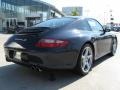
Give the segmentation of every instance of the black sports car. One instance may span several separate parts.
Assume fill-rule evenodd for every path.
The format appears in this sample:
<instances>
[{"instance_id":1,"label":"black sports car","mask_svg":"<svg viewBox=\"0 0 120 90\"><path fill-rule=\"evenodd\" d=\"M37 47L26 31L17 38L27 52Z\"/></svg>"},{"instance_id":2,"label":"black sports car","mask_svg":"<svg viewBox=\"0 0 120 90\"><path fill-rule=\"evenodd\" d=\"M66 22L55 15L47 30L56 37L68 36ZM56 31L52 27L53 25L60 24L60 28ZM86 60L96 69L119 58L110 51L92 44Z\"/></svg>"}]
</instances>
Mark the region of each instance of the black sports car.
<instances>
[{"instance_id":1,"label":"black sports car","mask_svg":"<svg viewBox=\"0 0 120 90\"><path fill-rule=\"evenodd\" d=\"M33 67L39 69L37 68L44 69L72 69L76 70L79 74L85 75L89 72L92 67L93 61L107 54L114 55L116 51L117 47L117 40L116 36L111 34L108 30L103 28L101 24L96 20L91 18L77 17L64 17L62 18L57 18L48 20L40 23L36 25L25 29L14 35L4 44L5 52L5 56L7 61L12 62L19 64Z\"/></svg>"}]
</instances>

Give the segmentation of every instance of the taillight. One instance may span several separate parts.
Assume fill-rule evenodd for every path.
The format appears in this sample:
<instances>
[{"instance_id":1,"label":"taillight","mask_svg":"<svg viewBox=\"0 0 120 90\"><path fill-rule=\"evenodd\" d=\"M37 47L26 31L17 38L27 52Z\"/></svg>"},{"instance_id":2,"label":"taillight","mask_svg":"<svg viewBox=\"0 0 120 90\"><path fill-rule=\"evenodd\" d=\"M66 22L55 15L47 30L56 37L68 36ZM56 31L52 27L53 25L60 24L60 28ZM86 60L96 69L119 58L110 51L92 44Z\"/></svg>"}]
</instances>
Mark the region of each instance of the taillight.
<instances>
[{"instance_id":1,"label":"taillight","mask_svg":"<svg viewBox=\"0 0 120 90\"><path fill-rule=\"evenodd\" d=\"M68 45L68 41L67 40L63 40L49 39L41 39L40 41L36 43L37 48L38 47L47 48L51 48L60 47L64 47Z\"/></svg>"}]
</instances>

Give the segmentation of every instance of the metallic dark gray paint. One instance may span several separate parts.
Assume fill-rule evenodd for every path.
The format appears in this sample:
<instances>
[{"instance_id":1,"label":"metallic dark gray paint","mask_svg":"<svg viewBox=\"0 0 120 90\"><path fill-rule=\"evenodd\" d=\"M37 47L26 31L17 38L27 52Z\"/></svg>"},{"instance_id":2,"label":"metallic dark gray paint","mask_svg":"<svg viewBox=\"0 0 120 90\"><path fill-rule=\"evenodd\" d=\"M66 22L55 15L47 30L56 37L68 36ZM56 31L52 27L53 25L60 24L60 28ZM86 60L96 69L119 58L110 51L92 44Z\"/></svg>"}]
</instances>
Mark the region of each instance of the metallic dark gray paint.
<instances>
[{"instance_id":1,"label":"metallic dark gray paint","mask_svg":"<svg viewBox=\"0 0 120 90\"><path fill-rule=\"evenodd\" d=\"M27 53L28 55L32 55L41 59L43 62L42 64L38 63L31 63L27 62L26 64L32 65L35 64L41 66L39 67L44 67L52 69L62 69L73 68L76 66L78 58L80 51L84 44L88 43L92 45L94 50L94 54L95 54L94 58L97 59L106 54L110 52L111 51L112 41L112 40L117 37L108 32L100 31L100 33L96 33L91 30L80 30L75 26L77 26L76 23L78 23L80 19L78 17L75 21L66 26L59 28L52 28L52 30L50 30L44 33L40 33L24 34L17 34L13 36L4 44L5 50L11 50L20 51L24 53ZM67 47L57 48L39 48L35 47L35 43L42 38L48 38L68 40L70 43ZM13 59L8 58L8 54L6 52L6 55L7 61L11 61L14 62ZM108 47L104 45L108 45L111 47L106 50L104 49ZM83 19L86 21L87 21L87 18ZM24 40L19 40L19 39L23 39ZM18 62L16 63L20 63L22 62ZM27 38L27 41L23 41L26 40ZM103 52L104 51L106 52Z\"/></svg>"}]
</instances>

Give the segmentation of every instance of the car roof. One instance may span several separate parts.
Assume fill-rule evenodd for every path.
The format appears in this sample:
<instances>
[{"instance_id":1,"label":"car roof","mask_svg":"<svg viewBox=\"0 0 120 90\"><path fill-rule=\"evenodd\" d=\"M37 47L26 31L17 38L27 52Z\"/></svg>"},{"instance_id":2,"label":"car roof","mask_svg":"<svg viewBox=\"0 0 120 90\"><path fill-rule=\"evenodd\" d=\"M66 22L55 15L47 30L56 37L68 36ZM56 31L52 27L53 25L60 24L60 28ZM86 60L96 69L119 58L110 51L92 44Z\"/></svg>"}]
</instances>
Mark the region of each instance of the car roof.
<instances>
[{"instance_id":1,"label":"car roof","mask_svg":"<svg viewBox=\"0 0 120 90\"><path fill-rule=\"evenodd\" d=\"M69 18L80 19L89 19L89 17L79 16L66 16L63 18Z\"/></svg>"}]
</instances>

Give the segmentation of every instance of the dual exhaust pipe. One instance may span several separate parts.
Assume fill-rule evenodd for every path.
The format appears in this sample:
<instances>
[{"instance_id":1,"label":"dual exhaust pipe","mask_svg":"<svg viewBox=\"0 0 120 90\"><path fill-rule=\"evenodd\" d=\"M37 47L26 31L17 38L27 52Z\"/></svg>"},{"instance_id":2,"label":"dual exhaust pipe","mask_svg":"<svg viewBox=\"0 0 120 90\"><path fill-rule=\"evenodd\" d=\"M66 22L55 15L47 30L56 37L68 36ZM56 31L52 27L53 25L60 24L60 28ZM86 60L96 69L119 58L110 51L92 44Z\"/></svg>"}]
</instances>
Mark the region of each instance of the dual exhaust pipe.
<instances>
[{"instance_id":1,"label":"dual exhaust pipe","mask_svg":"<svg viewBox=\"0 0 120 90\"><path fill-rule=\"evenodd\" d=\"M32 68L34 70L41 71L41 69L37 66L33 65Z\"/></svg>"},{"instance_id":2,"label":"dual exhaust pipe","mask_svg":"<svg viewBox=\"0 0 120 90\"><path fill-rule=\"evenodd\" d=\"M55 81L56 79L54 73L50 72L49 75L49 80L51 81ZM34 65L32 67L33 70L36 70L40 72L41 70L38 66Z\"/></svg>"}]
</instances>

